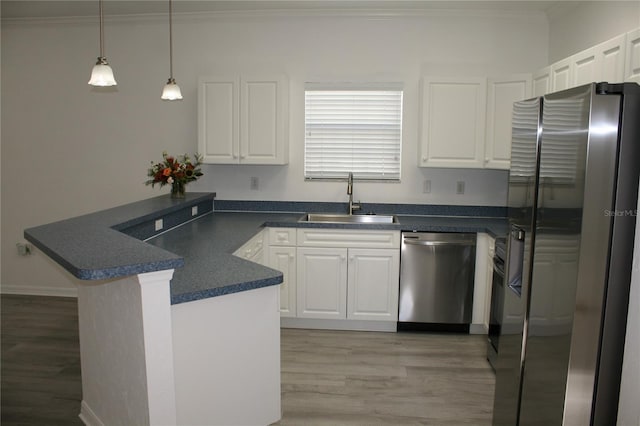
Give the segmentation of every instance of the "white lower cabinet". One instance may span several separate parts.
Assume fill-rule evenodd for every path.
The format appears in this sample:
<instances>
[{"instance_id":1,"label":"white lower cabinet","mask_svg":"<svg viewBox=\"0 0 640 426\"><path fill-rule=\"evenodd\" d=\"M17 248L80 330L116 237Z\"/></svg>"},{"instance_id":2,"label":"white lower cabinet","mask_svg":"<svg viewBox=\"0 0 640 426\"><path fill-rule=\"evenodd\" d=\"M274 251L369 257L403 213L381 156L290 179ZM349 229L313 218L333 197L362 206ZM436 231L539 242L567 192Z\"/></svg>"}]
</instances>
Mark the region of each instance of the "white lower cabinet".
<instances>
[{"instance_id":1,"label":"white lower cabinet","mask_svg":"<svg viewBox=\"0 0 640 426\"><path fill-rule=\"evenodd\" d=\"M313 318L346 319L347 280L347 248L309 248L297 248L297 316L303 318Z\"/></svg>"},{"instance_id":2,"label":"white lower cabinet","mask_svg":"<svg viewBox=\"0 0 640 426\"><path fill-rule=\"evenodd\" d=\"M396 321L398 317L399 267L399 249L349 249L348 256L347 303L347 318L352 319Z\"/></svg>"},{"instance_id":3,"label":"white lower cabinet","mask_svg":"<svg viewBox=\"0 0 640 426\"><path fill-rule=\"evenodd\" d=\"M282 272L283 274L283 281L280 287L279 300L280 312L282 317L296 317L296 248L285 246L270 246L268 256L268 266Z\"/></svg>"},{"instance_id":4,"label":"white lower cabinet","mask_svg":"<svg viewBox=\"0 0 640 426\"><path fill-rule=\"evenodd\" d=\"M281 317L294 317L297 315L296 300L297 296L296 275L297 266L296 257L296 228L267 228L266 232L268 237L268 258L266 265L283 273L283 281L280 286L279 301L279 306Z\"/></svg>"},{"instance_id":5,"label":"white lower cabinet","mask_svg":"<svg viewBox=\"0 0 640 426\"><path fill-rule=\"evenodd\" d=\"M399 249L380 249L305 247L299 247L297 253L298 272L297 276L298 290L297 298L298 318L320 318L397 321L399 266Z\"/></svg>"},{"instance_id":6,"label":"white lower cabinet","mask_svg":"<svg viewBox=\"0 0 640 426\"><path fill-rule=\"evenodd\" d=\"M283 327L323 328L363 330L395 331L398 308L400 250L400 232L391 230L372 230L300 228L268 228L269 245L266 265L283 272L283 282L280 287L280 310Z\"/></svg>"},{"instance_id":7,"label":"white lower cabinet","mask_svg":"<svg viewBox=\"0 0 640 426\"><path fill-rule=\"evenodd\" d=\"M470 329L470 334L487 334L489 326L489 322L493 273L493 256L495 252L495 239L486 233L478 233L477 236L473 300L472 323Z\"/></svg>"},{"instance_id":8,"label":"white lower cabinet","mask_svg":"<svg viewBox=\"0 0 640 426\"><path fill-rule=\"evenodd\" d=\"M265 264L264 249L264 231L260 231L244 244L233 253L235 256L240 257L253 262L261 264Z\"/></svg>"}]
</instances>

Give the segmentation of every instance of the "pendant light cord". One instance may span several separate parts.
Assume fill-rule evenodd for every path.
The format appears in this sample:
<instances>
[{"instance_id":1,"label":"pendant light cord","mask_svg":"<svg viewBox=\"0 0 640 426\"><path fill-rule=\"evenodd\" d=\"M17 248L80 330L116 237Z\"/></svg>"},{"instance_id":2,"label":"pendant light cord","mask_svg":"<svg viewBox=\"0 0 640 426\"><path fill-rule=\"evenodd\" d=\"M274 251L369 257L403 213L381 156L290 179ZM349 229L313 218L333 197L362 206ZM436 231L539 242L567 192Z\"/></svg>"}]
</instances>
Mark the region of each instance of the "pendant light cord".
<instances>
[{"instance_id":1,"label":"pendant light cord","mask_svg":"<svg viewBox=\"0 0 640 426\"><path fill-rule=\"evenodd\" d=\"M104 59L104 43L103 38L104 40L103 17L103 0L99 0L99 27L100 31L99 35L100 43L100 57Z\"/></svg>"},{"instance_id":2,"label":"pendant light cord","mask_svg":"<svg viewBox=\"0 0 640 426\"><path fill-rule=\"evenodd\" d=\"M172 67L173 60L172 55L173 57L172 40L172 0L169 0L169 27L170 57L170 79L173 80L173 65Z\"/></svg>"}]
</instances>

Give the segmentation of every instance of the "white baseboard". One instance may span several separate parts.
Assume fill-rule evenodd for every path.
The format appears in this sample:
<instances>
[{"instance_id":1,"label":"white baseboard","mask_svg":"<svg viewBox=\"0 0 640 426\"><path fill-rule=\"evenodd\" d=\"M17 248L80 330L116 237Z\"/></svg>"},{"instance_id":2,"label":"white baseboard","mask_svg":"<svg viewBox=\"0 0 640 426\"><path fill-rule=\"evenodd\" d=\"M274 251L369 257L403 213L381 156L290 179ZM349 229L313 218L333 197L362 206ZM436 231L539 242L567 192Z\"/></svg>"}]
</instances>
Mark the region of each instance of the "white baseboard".
<instances>
[{"instance_id":1,"label":"white baseboard","mask_svg":"<svg viewBox=\"0 0 640 426\"><path fill-rule=\"evenodd\" d=\"M397 332L397 322L393 321L376 321L354 320L322 319L302 318L281 317L281 328L296 328L315 329L338 330L365 331L372 331L393 332Z\"/></svg>"},{"instance_id":2,"label":"white baseboard","mask_svg":"<svg viewBox=\"0 0 640 426\"><path fill-rule=\"evenodd\" d=\"M488 327L484 324L470 324L469 334L482 334L487 335L488 333Z\"/></svg>"},{"instance_id":3,"label":"white baseboard","mask_svg":"<svg viewBox=\"0 0 640 426\"><path fill-rule=\"evenodd\" d=\"M64 288L42 287L7 285L2 285L0 288L0 293L3 294L29 295L44 296L71 297L77 297L77 289L74 287Z\"/></svg>"},{"instance_id":4,"label":"white baseboard","mask_svg":"<svg viewBox=\"0 0 640 426\"><path fill-rule=\"evenodd\" d=\"M104 424L91 409L87 403L83 400L81 403L81 411L79 417L85 425L90 426L105 426Z\"/></svg>"}]
</instances>

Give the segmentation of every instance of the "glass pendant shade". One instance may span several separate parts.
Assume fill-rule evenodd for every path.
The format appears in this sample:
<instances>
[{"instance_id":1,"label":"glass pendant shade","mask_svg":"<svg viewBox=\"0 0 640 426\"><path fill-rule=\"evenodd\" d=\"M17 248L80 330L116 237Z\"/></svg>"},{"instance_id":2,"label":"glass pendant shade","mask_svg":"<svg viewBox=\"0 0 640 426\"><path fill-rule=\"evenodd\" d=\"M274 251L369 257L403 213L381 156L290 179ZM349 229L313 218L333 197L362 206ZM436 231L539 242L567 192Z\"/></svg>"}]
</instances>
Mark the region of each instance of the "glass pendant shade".
<instances>
[{"instance_id":1,"label":"glass pendant shade","mask_svg":"<svg viewBox=\"0 0 640 426\"><path fill-rule=\"evenodd\" d=\"M99 0L99 31L100 53L97 59L97 61L92 70L91 76L88 84L97 87L105 87L117 85L112 70L107 61L104 52L104 33L103 10L103 0Z\"/></svg>"},{"instance_id":2,"label":"glass pendant shade","mask_svg":"<svg viewBox=\"0 0 640 426\"><path fill-rule=\"evenodd\" d=\"M168 80L163 89L161 97L162 100L181 100L183 99L180 88L173 77L173 53L172 30L172 0L169 0L168 5L169 3L169 57L170 75Z\"/></svg>"},{"instance_id":3,"label":"glass pendant shade","mask_svg":"<svg viewBox=\"0 0 640 426\"><path fill-rule=\"evenodd\" d=\"M176 83L174 78L170 78L165 85L162 92L161 99L166 100L181 100L183 99L180 88Z\"/></svg>"},{"instance_id":4,"label":"glass pendant shade","mask_svg":"<svg viewBox=\"0 0 640 426\"><path fill-rule=\"evenodd\" d=\"M97 62L94 66L92 70L91 77L88 83L90 85L100 87L114 86L117 85L111 68L104 57L99 57Z\"/></svg>"}]
</instances>

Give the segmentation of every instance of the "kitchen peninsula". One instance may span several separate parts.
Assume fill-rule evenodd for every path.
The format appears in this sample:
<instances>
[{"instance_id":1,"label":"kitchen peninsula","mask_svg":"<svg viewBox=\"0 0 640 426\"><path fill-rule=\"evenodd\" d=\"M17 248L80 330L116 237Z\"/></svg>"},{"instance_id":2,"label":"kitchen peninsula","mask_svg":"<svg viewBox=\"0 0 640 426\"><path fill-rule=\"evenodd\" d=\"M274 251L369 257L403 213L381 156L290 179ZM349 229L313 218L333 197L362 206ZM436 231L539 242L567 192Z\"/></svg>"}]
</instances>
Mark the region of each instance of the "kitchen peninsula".
<instances>
[{"instance_id":1,"label":"kitchen peninsula","mask_svg":"<svg viewBox=\"0 0 640 426\"><path fill-rule=\"evenodd\" d=\"M25 237L81 281L78 285L78 298L83 394L80 417L88 425L115 424L244 424L267 425L280 419L280 338L279 285L283 280L283 272L234 256L233 252L264 228L363 228L363 225L301 222L302 211L324 211L343 207L340 203L218 202L211 193L188 193L183 200L171 199L166 195L67 220L25 230ZM375 211L393 208L400 215L397 222L389 224L366 224L364 228L377 230L486 233L494 237L506 232L503 220L483 207L452 208L444 206L424 206L366 205Z\"/></svg>"},{"instance_id":2,"label":"kitchen peninsula","mask_svg":"<svg viewBox=\"0 0 640 426\"><path fill-rule=\"evenodd\" d=\"M232 256L231 252L249 238L263 222L245 221L239 227L229 223L203 230L198 218L212 214L214 194L193 193L180 200L162 196L67 220L25 230L25 237L76 277L84 281L78 285L78 299L83 395L80 417L88 425L121 424L269 424L280 419L280 327L278 307L278 284L283 280L280 272ZM196 233L171 248L173 252L145 241L181 234L180 228L166 231L189 222Z\"/></svg>"}]
</instances>

